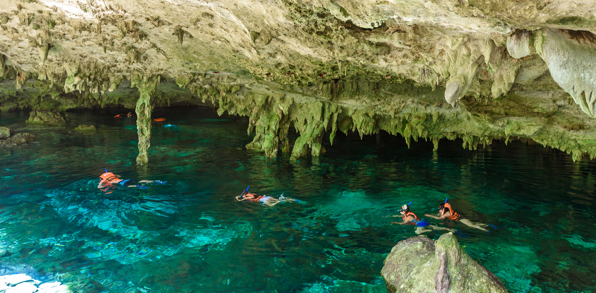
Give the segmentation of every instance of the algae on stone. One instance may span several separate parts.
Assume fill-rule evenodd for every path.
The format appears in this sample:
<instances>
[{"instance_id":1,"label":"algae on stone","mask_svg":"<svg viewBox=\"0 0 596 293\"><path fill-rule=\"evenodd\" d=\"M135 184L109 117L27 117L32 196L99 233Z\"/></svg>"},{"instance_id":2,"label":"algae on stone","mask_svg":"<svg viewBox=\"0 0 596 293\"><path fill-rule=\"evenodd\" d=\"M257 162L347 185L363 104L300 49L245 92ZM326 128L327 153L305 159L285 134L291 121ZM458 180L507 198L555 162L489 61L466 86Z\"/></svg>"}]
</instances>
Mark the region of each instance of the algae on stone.
<instances>
[{"instance_id":1,"label":"algae on stone","mask_svg":"<svg viewBox=\"0 0 596 293\"><path fill-rule=\"evenodd\" d=\"M445 233L436 242L424 236L412 237L402 241L392 248L391 252L385 260L381 274L385 280L388 292L495 292L508 292L501 281L491 272L471 258L462 248L452 233Z\"/></svg>"}]
</instances>

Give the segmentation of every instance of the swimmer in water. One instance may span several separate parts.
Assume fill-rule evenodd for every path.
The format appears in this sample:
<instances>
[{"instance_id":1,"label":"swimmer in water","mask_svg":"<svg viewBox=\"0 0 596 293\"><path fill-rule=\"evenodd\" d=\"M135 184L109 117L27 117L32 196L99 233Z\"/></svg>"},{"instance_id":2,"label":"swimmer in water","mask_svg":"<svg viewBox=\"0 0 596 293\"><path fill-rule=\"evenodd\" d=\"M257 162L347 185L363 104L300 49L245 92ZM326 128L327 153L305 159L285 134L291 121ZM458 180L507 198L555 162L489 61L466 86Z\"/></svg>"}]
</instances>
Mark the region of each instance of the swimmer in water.
<instances>
[{"instance_id":1,"label":"swimmer in water","mask_svg":"<svg viewBox=\"0 0 596 293\"><path fill-rule=\"evenodd\" d=\"M439 227L438 226L429 224L426 220L422 220L417 217L414 213L410 211L409 206L411 203L410 204L402 206L400 213L402 218L402 222L393 222L390 224L396 224L403 225L408 224L417 226L416 234L420 234L434 230L445 230L453 232L455 230L447 228ZM399 217L399 215L395 215L392 217Z\"/></svg>"},{"instance_id":2,"label":"swimmer in water","mask_svg":"<svg viewBox=\"0 0 596 293\"><path fill-rule=\"evenodd\" d=\"M446 199L444 203L441 203L438 207L439 212L438 216L428 214L424 215L432 218L441 220L446 219L450 220L454 222L460 222L470 227L478 229L484 231L489 231L483 227L487 227L487 224L479 223L474 223L468 219L462 218L462 216L453 210L451 206Z\"/></svg>"},{"instance_id":3,"label":"swimmer in water","mask_svg":"<svg viewBox=\"0 0 596 293\"><path fill-rule=\"evenodd\" d=\"M148 183L166 184L166 181L154 180L142 180L138 181L129 179L120 179L121 175L116 175L111 172L108 172L106 168L106 172L99 176L100 180L99 184L98 184L97 188L102 189L103 187L105 192L112 187L119 186L129 187L146 188L143 184Z\"/></svg>"},{"instance_id":4,"label":"swimmer in water","mask_svg":"<svg viewBox=\"0 0 596 293\"><path fill-rule=\"evenodd\" d=\"M234 197L238 201L243 201L260 202L268 206L273 206L279 203L284 202L300 202L297 200L292 198L281 196L277 199L270 196L261 196L255 193L248 193L248 188L244 191L243 191L241 195Z\"/></svg>"}]
</instances>

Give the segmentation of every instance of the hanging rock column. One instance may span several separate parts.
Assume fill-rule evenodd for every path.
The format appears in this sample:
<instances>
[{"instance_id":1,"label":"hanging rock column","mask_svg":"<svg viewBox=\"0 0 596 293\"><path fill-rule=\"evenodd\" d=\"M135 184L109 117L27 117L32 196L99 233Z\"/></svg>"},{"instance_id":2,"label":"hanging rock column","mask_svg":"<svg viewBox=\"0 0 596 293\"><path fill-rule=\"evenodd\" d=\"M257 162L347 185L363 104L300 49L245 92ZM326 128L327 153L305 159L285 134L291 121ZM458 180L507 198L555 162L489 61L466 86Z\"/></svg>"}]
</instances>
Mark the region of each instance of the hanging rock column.
<instances>
[{"instance_id":1,"label":"hanging rock column","mask_svg":"<svg viewBox=\"0 0 596 293\"><path fill-rule=\"evenodd\" d=\"M137 102L135 111L137 116L138 145L139 153L136 159L137 165L144 165L148 163L148 150L150 146L151 126L151 114L153 107L151 103L151 97L160 81L160 76L158 75L147 76L143 77L136 75L132 81L131 86L137 87L140 93L140 96Z\"/></svg>"}]
</instances>

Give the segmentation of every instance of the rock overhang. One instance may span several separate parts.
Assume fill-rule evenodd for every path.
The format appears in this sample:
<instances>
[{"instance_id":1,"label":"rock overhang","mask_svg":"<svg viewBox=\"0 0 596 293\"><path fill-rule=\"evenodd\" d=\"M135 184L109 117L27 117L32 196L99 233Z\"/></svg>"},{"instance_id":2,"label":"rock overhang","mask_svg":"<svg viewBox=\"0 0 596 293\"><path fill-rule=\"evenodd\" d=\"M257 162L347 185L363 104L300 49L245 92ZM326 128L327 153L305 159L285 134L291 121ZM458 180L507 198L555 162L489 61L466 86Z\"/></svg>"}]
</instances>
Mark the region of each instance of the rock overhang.
<instances>
[{"instance_id":1,"label":"rock overhang","mask_svg":"<svg viewBox=\"0 0 596 293\"><path fill-rule=\"evenodd\" d=\"M464 146L472 148L495 139L529 139L573 153L575 159L586 153L593 157L593 103L590 78L579 86L560 80L567 72L590 74L591 45L582 40L567 38L564 48L578 48L579 56L568 49L569 60L575 58L578 68L565 68L558 58L562 35L571 30L589 37L596 28L596 6L578 1L417 1L363 2L346 1L150 1L104 1L80 2L58 0L54 1L4 1L0 8L0 75L2 79L0 98L3 110L18 109L96 107L119 105L134 107L142 90L139 81L159 78L152 102L158 107L186 101L199 103L210 101L223 112L251 117L249 128L258 134L250 147L265 151L268 156L274 156L278 147L288 145L285 134L291 125L304 137L297 142L308 147L295 152L295 158L306 154L319 155L322 135L333 135L337 129L370 134L383 130L412 139L464 138Z\"/></svg>"}]
</instances>

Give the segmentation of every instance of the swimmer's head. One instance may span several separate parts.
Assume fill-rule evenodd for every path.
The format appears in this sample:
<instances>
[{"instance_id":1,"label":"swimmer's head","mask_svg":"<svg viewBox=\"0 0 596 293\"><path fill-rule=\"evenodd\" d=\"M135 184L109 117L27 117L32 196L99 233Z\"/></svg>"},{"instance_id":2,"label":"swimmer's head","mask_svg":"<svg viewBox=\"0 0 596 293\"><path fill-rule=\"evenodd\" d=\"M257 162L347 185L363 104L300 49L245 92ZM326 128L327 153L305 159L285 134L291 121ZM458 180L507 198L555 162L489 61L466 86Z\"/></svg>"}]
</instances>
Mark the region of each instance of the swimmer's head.
<instances>
[{"instance_id":1,"label":"swimmer's head","mask_svg":"<svg viewBox=\"0 0 596 293\"><path fill-rule=\"evenodd\" d=\"M403 205L400 210L399 212L402 213L407 213L409 210L409 205Z\"/></svg>"}]
</instances>

